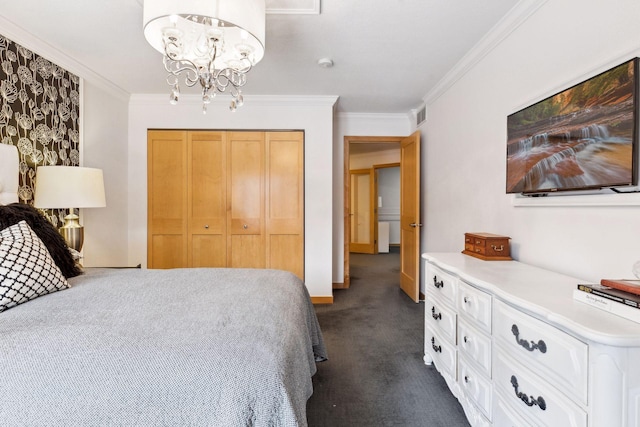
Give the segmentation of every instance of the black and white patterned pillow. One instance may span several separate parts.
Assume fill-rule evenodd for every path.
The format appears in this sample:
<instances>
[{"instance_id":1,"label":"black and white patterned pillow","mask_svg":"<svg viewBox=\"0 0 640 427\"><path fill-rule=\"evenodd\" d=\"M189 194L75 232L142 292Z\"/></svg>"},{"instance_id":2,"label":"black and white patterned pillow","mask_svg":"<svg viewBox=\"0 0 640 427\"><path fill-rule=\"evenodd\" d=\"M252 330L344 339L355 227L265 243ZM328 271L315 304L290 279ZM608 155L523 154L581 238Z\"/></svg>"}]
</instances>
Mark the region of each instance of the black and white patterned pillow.
<instances>
[{"instance_id":1,"label":"black and white patterned pillow","mask_svg":"<svg viewBox=\"0 0 640 427\"><path fill-rule=\"evenodd\" d=\"M31 229L25 220L0 231L0 312L40 296L60 290L69 288L68 282L52 258L45 245Z\"/></svg>"}]
</instances>

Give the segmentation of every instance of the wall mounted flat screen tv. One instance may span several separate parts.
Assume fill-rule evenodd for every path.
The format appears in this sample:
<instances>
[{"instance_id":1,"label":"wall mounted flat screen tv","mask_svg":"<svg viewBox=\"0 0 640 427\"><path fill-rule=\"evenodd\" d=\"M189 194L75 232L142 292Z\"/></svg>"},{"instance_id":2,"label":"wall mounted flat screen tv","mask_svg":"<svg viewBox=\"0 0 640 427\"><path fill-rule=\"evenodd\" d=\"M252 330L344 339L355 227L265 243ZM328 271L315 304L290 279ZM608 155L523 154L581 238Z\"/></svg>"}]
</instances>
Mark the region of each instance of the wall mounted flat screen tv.
<instances>
[{"instance_id":1,"label":"wall mounted flat screen tv","mask_svg":"<svg viewBox=\"0 0 640 427\"><path fill-rule=\"evenodd\" d=\"M507 121L507 163L506 192L511 193L535 194L567 191L590 190L637 185L638 131L638 58L635 58L508 116Z\"/></svg>"}]
</instances>

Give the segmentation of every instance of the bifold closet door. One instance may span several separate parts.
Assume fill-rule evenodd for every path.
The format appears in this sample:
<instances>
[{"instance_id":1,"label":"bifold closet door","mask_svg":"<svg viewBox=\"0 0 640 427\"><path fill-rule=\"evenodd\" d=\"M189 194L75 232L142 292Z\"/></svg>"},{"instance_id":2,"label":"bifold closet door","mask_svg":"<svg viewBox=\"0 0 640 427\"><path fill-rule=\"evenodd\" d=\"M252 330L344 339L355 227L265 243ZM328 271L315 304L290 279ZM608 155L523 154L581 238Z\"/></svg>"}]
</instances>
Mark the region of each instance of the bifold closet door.
<instances>
[{"instance_id":1,"label":"bifold closet door","mask_svg":"<svg viewBox=\"0 0 640 427\"><path fill-rule=\"evenodd\" d=\"M187 132L177 131L148 131L148 227L148 268L177 268L187 266L187 192L185 183L187 178Z\"/></svg>"},{"instance_id":2,"label":"bifold closet door","mask_svg":"<svg viewBox=\"0 0 640 427\"><path fill-rule=\"evenodd\" d=\"M266 154L266 207L266 264L268 268L278 269L290 271L304 280L304 156L303 132L267 132L265 144Z\"/></svg>"},{"instance_id":3,"label":"bifold closet door","mask_svg":"<svg viewBox=\"0 0 640 427\"><path fill-rule=\"evenodd\" d=\"M226 132L204 132L194 131L188 133L187 155L188 163L188 178L187 183L188 199L187 254L189 267L227 267L227 229L226 225L227 217L226 203L227 196L226 173L226 153L227 149Z\"/></svg>"},{"instance_id":4,"label":"bifold closet door","mask_svg":"<svg viewBox=\"0 0 640 427\"><path fill-rule=\"evenodd\" d=\"M148 268L213 267L252 268L270 268L291 271L304 280L304 132L201 131L149 130L148 135Z\"/></svg>"},{"instance_id":5,"label":"bifold closet door","mask_svg":"<svg viewBox=\"0 0 640 427\"><path fill-rule=\"evenodd\" d=\"M228 259L228 266L234 268L265 268L265 240L264 235L265 223L264 219L265 191L264 181L265 171L265 132L242 132L228 132L228 153L227 160L228 168L227 181L228 203L228 245L227 249Z\"/></svg>"}]
</instances>

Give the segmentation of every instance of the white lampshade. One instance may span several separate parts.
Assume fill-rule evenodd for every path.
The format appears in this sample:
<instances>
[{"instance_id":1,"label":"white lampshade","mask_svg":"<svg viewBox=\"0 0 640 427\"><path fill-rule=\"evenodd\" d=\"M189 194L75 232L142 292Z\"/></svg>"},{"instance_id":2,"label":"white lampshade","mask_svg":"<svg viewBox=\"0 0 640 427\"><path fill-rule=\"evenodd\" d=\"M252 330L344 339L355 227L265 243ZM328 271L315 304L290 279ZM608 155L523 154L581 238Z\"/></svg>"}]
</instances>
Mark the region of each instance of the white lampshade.
<instances>
[{"instance_id":1,"label":"white lampshade","mask_svg":"<svg viewBox=\"0 0 640 427\"><path fill-rule=\"evenodd\" d=\"M36 180L34 206L38 208L84 208L105 207L106 204L102 170L100 169L72 166L38 166L36 173Z\"/></svg>"},{"instance_id":2,"label":"white lampshade","mask_svg":"<svg viewBox=\"0 0 640 427\"><path fill-rule=\"evenodd\" d=\"M223 36L225 48L216 61L216 68L225 68L238 57L238 50L244 45L250 46L252 50L250 57L251 62L255 64L261 60L264 54L265 38L265 0L144 0L143 15L144 34L146 39L155 49L164 54L163 31L168 28L175 28L181 31L184 36L184 42L189 44L189 34L195 34L193 42L196 43L199 35L205 32L208 27L189 18L193 16L211 18L219 21L219 30L223 32ZM189 46L185 45L184 59L194 60L189 53Z\"/></svg>"}]
</instances>

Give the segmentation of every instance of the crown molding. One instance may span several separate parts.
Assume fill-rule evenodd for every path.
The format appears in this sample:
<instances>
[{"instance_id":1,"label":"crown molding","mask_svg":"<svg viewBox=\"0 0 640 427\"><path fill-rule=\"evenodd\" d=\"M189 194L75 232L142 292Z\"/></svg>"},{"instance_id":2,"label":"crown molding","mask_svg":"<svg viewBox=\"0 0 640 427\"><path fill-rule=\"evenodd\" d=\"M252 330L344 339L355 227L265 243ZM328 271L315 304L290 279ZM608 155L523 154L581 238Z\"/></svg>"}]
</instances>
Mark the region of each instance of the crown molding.
<instances>
[{"instance_id":1,"label":"crown molding","mask_svg":"<svg viewBox=\"0 0 640 427\"><path fill-rule=\"evenodd\" d=\"M432 104L496 47L524 22L540 8L548 0L521 0L462 58L446 75L445 75L423 99L427 105Z\"/></svg>"},{"instance_id":2,"label":"crown molding","mask_svg":"<svg viewBox=\"0 0 640 427\"><path fill-rule=\"evenodd\" d=\"M298 8L291 5L292 1L285 2L285 4L278 5L278 0L267 0L265 10L266 14L320 14L320 0L309 0L303 1L299 0L292 3L297 3Z\"/></svg>"},{"instance_id":3,"label":"crown molding","mask_svg":"<svg viewBox=\"0 0 640 427\"><path fill-rule=\"evenodd\" d=\"M366 120L387 121L410 120L412 112L406 113L361 113L341 112L337 114L337 118L341 119L350 120Z\"/></svg>"},{"instance_id":4,"label":"crown molding","mask_svg":"<svg viewBox=\"0 0 640 427\"><path fill-rule=\"evenodd\" d=\"M338 96L304 96L286 95L282 96L274 95L249 95L243 94L244 102L245 106L273 107L284 106L307 107L327 107L332 108L337 101ZM168 94L132 94L129 99L129 105L157 105L160 103L169 105L169 98ZM202 96L193 94L180 94L179 105L202 105ZM210 104L213 106L227 106L230 101L230 96L220 95L215 97Z\"/></svg>"},{"instance_id":5,"label":"crown molding","mask_svg":"<svg viewBox=\"0 0 640 427\"><path fill-rule=\"evenodd\" d=\"M126 101L129 97L129 93L78 61L68 54L32 34L28 31L18 26L0 14L0 34L14 42L19 44L81 78L103 89L118 98Z\"/></svg>"}]
</instances>

